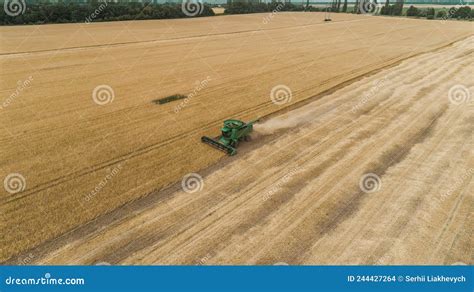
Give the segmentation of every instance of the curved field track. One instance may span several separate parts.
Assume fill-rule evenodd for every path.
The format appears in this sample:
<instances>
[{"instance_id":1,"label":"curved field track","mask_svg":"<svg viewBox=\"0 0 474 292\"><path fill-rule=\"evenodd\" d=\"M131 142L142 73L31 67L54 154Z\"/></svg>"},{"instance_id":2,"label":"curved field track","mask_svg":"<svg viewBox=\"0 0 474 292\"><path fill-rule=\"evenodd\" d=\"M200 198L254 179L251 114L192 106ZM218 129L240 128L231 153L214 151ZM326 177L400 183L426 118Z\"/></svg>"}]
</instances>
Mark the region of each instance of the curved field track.
<instances>
[{"instance_id":1,"label":"curved field track","mask_svg":"<svg viewBox=\"0 0 474 292\"><path fill-rule=\"evenodd\" d=\"M435 264L472 263L472 206L474 195L474 99L449 100L448 93L452 85L463 84L471 93L474 89L472 57L474 36L446 48L415 57L346 86L305 105L257 124L253 142L242 147L238 157L230 158L203 173L202 190L188 194L176 186L164 192L157 192L118 210L32 251L35 263L47 264L70 263L90 264L102 262L117 264L271 264L278 263L301 264ZM358 184L361 178L367 172L378 176L378 190L370 193Z\"/></svg>"},{"instance_id":2,"label":"curved field track","mask_svg":"<svg viewBox=\"0 0 474 292\"><path fill-rule=\"evenodd\" d=\"M324 23L324 13L278 13L266 24L267 14L258 14L172 20L0 27L0 92L0 179L6 180L12 173L24 179L19 187L0 189L0 263L24 262L57 263L107 261L113 263L188 263L205 260L214 263L268 263L279 261L298 263L376 262L385 256L388 263L423 260L430 262L463 258L470 244L461 217L466 216L472 195L471 175L453 194L434 206L435 192L446 190L472 163L472 107L450 106L446 97L452 85L472 86L472 22L436 21L335 14L331 23ZM240 146L238 156L231 158L199 142L202 135L216 135L224 119L267 117L255 142ZM361 174L368 171L377 173L383 180L381 193L365 195L356 186ZM178 193L183 175L198 171L206 182L202 192L190 194ZM293 96L287 104L275 105L270 98L271 90L280 84L289 87ZM158 105L154 100L175 94L187 94L189 99ZM287 113L291 124L280 129L282 121L274 126L267 116ZM390 77L383 83L372 84L382 73ZM426 229L409 231L403 228L412 223ZM366 255L375 248L372 258ZM303 115L310 108L314 113Z\"/></svg>"}]
</instances>

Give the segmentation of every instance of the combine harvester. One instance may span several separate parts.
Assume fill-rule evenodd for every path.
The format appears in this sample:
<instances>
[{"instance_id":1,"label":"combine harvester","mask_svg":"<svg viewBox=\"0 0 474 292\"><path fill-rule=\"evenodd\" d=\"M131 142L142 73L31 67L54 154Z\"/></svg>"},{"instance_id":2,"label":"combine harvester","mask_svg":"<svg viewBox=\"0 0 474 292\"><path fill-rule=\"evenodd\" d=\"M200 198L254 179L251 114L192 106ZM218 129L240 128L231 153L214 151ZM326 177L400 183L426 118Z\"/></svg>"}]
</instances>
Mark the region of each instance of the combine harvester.
<instances>
[{"instance_id":1,"label":"combine harvester","mask_svg":"<svg viewBox=\"0 0 474 292\"><path fill-rule=\"evenodd\" d=\"M206 136L201 137L201 141L214 147L225 152L229 155L233 155L237 153L236 149L240 141L250 141L250 134L253 130L253 124L259 120L254 120L247 123L239 120L230 119L224 121L224 125L221 131L221 135L215 138L211 138Z\"/></svg>"}]
</instances>

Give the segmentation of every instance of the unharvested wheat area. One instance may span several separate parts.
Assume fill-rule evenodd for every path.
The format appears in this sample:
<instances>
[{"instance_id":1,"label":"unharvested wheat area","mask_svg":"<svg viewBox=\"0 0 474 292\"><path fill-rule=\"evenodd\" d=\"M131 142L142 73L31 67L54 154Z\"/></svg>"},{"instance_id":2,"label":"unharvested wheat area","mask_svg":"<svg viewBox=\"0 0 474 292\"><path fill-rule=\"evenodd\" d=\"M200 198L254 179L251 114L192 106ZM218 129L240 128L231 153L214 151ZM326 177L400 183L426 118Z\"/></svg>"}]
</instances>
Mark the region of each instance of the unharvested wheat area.
<instances>
[{"instance_id":1,"label":"unharvested wheat area","mask_svg":"<svg viewBox=\"0 0 474 292\"><path fill-rule=\"evenodd\" d=\"M387 265L418 264L473 264L474 126L474 34L472 22L412 19L343 14L333 14L331 22L324 22L324 13L279 12L267 22L265 13L184 19L0 27L0 91L0 177L5 184L0 190L0 263L9 264L69 264L301 264L305 265L350 264ZM201 142L201 136L216 137L225 119L257 120L250 140L240 144L232 157ZM193 191L182 187L182 179L190 174L197 174ZM163 104L155 101L175 96ZM283 93L277 101L272 94Z\"/></svg>"}]
</instances>

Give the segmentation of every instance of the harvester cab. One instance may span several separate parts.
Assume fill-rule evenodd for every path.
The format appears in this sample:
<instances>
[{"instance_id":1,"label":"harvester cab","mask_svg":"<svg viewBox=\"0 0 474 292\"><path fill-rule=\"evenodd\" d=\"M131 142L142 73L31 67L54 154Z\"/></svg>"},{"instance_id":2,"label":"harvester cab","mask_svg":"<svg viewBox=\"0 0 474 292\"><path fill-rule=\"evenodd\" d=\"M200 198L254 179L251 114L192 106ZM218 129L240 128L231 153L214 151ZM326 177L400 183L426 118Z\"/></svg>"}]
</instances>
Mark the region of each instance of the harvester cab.
<instances>
[{"instance_id":1,"label":"harvester cab","mask_svg":"<svg viewBox=\"0 0 474 292\"><path fill-rule=\"evenodd\" d=\"M237 153L236 149L240 141L248 141L250 138L250 134L253 130L253 124L258 121L256 120L246 123L239 120L232 119L228 120L225 120L222 128L221 129L221 135L217 137L212 138L205 136L201 137L201 141L207 144L225 152L230 155L233 155Z\"/></svg>"}]
</instances>

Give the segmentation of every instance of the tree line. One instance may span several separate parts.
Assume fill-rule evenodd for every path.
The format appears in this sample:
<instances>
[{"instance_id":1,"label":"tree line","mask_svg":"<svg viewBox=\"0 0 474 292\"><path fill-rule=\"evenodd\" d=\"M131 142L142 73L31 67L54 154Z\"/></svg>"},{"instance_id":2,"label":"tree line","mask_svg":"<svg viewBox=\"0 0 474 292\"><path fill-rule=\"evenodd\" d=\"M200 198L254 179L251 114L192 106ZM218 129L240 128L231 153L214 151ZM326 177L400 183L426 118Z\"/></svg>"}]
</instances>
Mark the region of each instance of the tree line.
<instances>
[{"instance_id":1,"label":"tree line","mask_svg":"<svg viewBox=\"0 0 474 292\"><path fill-rule=\"evenodd\" d=\"M458 5L449 9L438 10L437 14L434 8L418 8L414 6L409 7L406 12L406 16L413 17L425 17L429 19L474 19L474 11L468 6L462 6ZM378 3L377 0L356 0L354 7L352 11L354 13L360 14L365 13L375 13L383 15L387 15L400 16L404 15L403 9L404 5L404 0L397 0L392 4L390 4L390 0L385 0L384 5ZM340 0L332 0L329 10L333 12L348 12L347 0L342 1ZM342 10L341 7L341 2L342 4Z\"/></svg>"},{"instance_id":2,"label":"tree line","mask_svg":"<svg viewBox=\"0 0 474 292\"><path fill-rule=\"evenodd\" d=\"M274 12L287 11L301 11L305 10L305 7L301 5L296 5L291 3L287 3L279 2L274 1L270 3L250 2L236 1L238 2L229 2L226 6L224 14L243 14L254 13L271 12L276 11Z\"/></svg>"},{"instance_id":3,"label":"tree line","mask_svg":"<svg viewBox=\"0 0 474 292\"><path fill-rule=\"evenodd\" d=\"M353 8L352 12L357 14L370 13L376 13L384 15L402 15L404 3L404 0L397 0L392 6L389 2L389 0L387 0L383 6L376 1L378 0L356 0ZM333 0L330 7L330 11L335 12L348 12L348 0L340 1L342 0ZM341 2L342 4L342 10L341 7Z\"/></svg>"},{"instance_id":4,"label":"tree line","mask_svg":"<svg viewBox=\"0 0 474 292\"><path fill-rule=\"evenodd\" d=\"M214 13L210 5L200 3L196 6L189 6L189 9L198 9L198 13L193 13L197 10L192 10L187 13L181 4L157 4L133 2L129 3L114 3L96 0L92 0L84 4L59 2L55 3L28 4L25 10L19 15L8 15L6 7L0 15L0 25L85 22L129 20L160 19L182 18L192 16L213 16ZM307 0L306 5L280 2L274 1L270 3L261 3L257 1L230 1L225 7L225 14L238 14L289 11L314 11L350 12L359 14L376 12L383 15L403 15L404 0L397 0L392 4L387 0L378 0L386 2L382 5L368 0L356 0L354 7L349 11L348 0L334 0L326 7L312 7ZM406 16L423 17L430 19L438 18L449 19L474 19L474 11L468 6L461 7L459 6L453 7L448 10L439 10L436 15L433 8L420 9L410 5L406 12Z\"/></svg>"},{"instance_id":5,"label":"tree line","mask_svg":"<svg viewBox=\"0 0 474 292\"><path fill-rule=\"evenodd\" d=\"M21 24L67 23L80 22L112 21L125 20L165 19L188 17L193 14L191 10L191 13L185 14L181 4L154 4L134 2L128 3L116 3L97 1L90 1L92 2L82 4L76 3L53 3L27 4L24 12L18 15L14 15L8 12L8 8L5 7L4 11L0 14L0 24L6 25ZM213 16L214 12L210 6L206 4L199 4L200 6L190 9L198 9L198 13L194 16Z\"/></svg>"},{"instance_id":6,"label":"tree line","mask_svg":"<svg viewBox=\"0 0 474 292\"><path fill-rule=\"evenodd\" d=\"M425 17L428 19L461 19L465 20L470 19L474 19L474 10L467 6L460 6L452 7L447 10L439 10L436 14L434 8L419 9L411 5L407 10L406 15L410 17Z\"/></svg>"}]
</instances>

